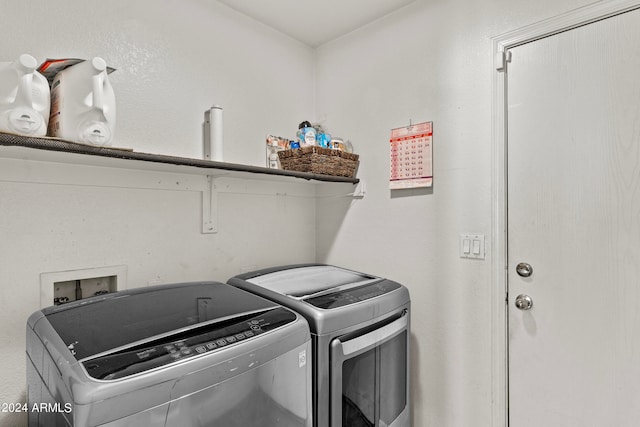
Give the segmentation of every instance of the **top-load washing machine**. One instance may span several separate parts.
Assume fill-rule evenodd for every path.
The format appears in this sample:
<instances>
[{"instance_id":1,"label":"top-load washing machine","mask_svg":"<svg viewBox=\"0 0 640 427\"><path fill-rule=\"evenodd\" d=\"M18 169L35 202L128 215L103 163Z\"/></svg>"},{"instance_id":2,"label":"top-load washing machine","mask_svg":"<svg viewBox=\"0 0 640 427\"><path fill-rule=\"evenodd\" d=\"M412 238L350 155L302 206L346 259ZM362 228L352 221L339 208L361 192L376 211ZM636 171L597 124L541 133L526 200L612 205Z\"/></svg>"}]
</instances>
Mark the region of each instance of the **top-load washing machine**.
<instances>
[{"instance_id":1,"label":"top-load washing machine","mask_svg":"<svg viewBox=\"0 0 640 427\"><path fill-rule=\"evenodd\" d=\"M308 320L313 341L314 427L410 427L409 369L410 313L410 297L407 289L394 281L334 266L318 264L306 264L270 268L242 274L229 279L228 283L275 301L300 313Z\"/></svg>"},{"instance_id":2,"label":"top-load washing machine","mask_svg":"<svg viewBox=\"0 0 640 427\"><path fill-rule=\"evenodd\" d=\"M214 282L198 282L141 288L94 297L37 311L27 321L27 369L29 425L50 427L123 426L312 427L311 368L311 341L307 322L294 312L273 302L225 284Z\"/></svg>"}]
</instances>

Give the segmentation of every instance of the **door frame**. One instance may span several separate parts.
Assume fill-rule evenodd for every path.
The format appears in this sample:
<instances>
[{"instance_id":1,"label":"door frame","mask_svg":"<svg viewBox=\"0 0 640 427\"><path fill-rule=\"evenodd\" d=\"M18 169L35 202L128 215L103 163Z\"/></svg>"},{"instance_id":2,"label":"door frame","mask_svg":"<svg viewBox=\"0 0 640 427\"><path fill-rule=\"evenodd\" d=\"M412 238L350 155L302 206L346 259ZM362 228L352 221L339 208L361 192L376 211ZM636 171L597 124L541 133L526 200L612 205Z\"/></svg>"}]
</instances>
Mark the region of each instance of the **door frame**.
<instances>
[{"instance_id":1,"label":"door frame","mask_svg":"<svg viewBox=\"0 0 640 427\"><path fill-rule=\"evenodd\" d=\"M576 9L560 15L492 38L493 69L492 100L492 241L491 249L492 317L491 321L492 339L491 371L492 375L492 426L505 427L509 426L508 363L508 294L507 211L507 194L506 190L507 176L507 79L504 71L510 59L509 49L636 9L640 8L640 0L605 0Z\"/></svg>"}]
</instances>

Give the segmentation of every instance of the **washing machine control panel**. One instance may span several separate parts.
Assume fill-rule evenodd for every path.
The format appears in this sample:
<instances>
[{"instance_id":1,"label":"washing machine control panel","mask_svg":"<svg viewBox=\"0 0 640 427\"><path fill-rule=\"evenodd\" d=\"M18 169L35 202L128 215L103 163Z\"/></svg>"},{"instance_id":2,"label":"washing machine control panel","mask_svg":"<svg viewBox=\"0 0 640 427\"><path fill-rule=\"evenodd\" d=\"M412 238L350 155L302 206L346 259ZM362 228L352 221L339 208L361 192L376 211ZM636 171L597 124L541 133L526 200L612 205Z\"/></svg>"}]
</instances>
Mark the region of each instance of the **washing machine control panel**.
<instances>
[{"instance_id":1,"label":"washing machine control panel","mask_svg":"<svg viewBox=\"0 0 640 427\"><path fill-rule=\"evenodd\" d=\"M122 378L182 360L222 349L229 346L235 345L269 331L278 328L295 320L297 316L286 308L275 308L261 313L227 320L209 325L199 327L195 329L128 349L88 360L82 362L88 374L94 378L102 380L113 380Z\"/></svg>"},{"instance_id":2,"label":"washing machine control panel","mask_svg":"<svg viewBox=\"0 0 640 427\"><path fill-rule=\"evenodd\" d=\"M305 299L304 301L318 308L329 309L341 307L370 299L393 291L402 287L400 284L389 280L383 280L374 283L356 287L346 290L342 290Z\"/></svg>"}]
</instances>

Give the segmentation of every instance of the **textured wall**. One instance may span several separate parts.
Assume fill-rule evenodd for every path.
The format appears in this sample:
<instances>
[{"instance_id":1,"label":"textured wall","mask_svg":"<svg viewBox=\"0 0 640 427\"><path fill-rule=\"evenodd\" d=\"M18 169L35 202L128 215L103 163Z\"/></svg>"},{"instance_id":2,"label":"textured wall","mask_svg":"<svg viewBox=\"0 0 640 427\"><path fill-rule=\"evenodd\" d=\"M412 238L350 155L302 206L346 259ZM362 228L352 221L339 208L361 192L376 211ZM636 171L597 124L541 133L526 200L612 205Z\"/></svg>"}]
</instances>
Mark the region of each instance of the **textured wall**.
<instances>
[{"instance_id":1,"label":"textured wall","mask_svg":"<svg viewBox=\"0 0 640 427\"><path fill-rule=\"evenodd\" d=\"M0 7L4 19L0 31L3 41L2 61L12 60L22 53L30 53L40 62L47 58L81 58L102 57L117 71L109 76L117 98L117 125L114 144L142 151L197 157L202 157L201 129L204 111L214 104L222 105L225 115L225 153L228 161L264 165L264 134L268 132L286 135L294 133L299 122L313 115L313 50L214 1L196 0L182 1L118 0L109 2L72 0L55 4L42 0L23 2L1 0Z\"/></svg>"},{"instance_id":2,"label":"textured wall","mask_svg":"<svg viewBox=\"0 0 640 427\"><path fill-rule=\"evenodd\" d=\"M19 161L0 158L0 302L0 336L4 344L0 347L0 404L23 401L25 390L25 322L30 313L40 308L40 273L118 265L127 265L128 287L191 280L225 280L243 268L291 262L306 262L315 260L315 189L313 184L287 183L264 184L259 177L248 181L228 180L219 182L219 233L201 235L203 176L148 172L136 173L116 169ZM293 135L300 120L313 117L314 50L212 1L113 1L77 0L54 3L41 0L22 2L0 0L2 61L9 61L26 52L39 59L100 56L118 70L110 76L116 95L118 116L114 145L141 151L201 158L203 111L215 103L222 105L225 113L225 160L261 166L265 164L264 134ZM18 414L0 413L0 427L23 426L27 420ZM285 219L290 235L276 227ZM157 183L157 188L145 189L141 182Z\"/></svg>"},{"instance_id":3,"label":"textured wall","mask_svg":"<svg viewBox=\"0 0 640 427\"><path fill-rule=\"evenodd\" d=\"M361 157L359 176L367 185L364 199L351 202L330 199L318 204L318 259L393 278L409 286L413 303L412 332L414 427L495 427L502 419L492 420L491 250L492 102L493 60L490 41L492 37L565 12L591 2L582 0L505 1L419 0L397 12L318 49L317 68L317 114L334 133L350 138ZM389 191L389 129L408 125L410 121L434 121L434 183L432 189ZM459 234L480 232L486 236L487 257L484 261L459 259Z\"/></svg>"}]
</instances>

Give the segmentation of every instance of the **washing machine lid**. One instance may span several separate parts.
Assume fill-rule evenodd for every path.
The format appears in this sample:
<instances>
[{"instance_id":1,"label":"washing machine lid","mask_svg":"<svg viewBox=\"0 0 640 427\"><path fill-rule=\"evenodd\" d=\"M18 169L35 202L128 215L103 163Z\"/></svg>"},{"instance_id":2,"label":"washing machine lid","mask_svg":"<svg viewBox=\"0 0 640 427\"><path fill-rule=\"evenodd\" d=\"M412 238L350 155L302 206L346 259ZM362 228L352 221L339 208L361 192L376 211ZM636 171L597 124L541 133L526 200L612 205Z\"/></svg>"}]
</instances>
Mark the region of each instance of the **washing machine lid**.
<instances>
[{"instance_id":1,"label":"washing machine lid","mask_svg":"<svg viewBox=\"0 0 640 427\"><path fill-rule=\"evenodd\" d=\"M247 279L249 282L284 295L300 299L308 298L320 294L346 287L360 286L380 280L380 278L370 275L353 271L330 265L310 265L283 269Z\"/></svg>"},{"instance_id":2,"label":"washing machine lid","mask_svg":"<svg viewBox=\"0 0 640 427\"><path fill-rule=\"evenodd\" d=\"M322 309L335 309L371 299L401 288L401 284L378 277L330 265L304 265L287 267L245 279L250 283Z\"/></svg>"},{"instance_id":3,"label":"washing machine lid","mask_svg":"<svg viewBox=\"0 0 640 427\"><path fill-rule=\"evenodd\" d=\"M278 307L276 304L237 288L217 282L199 282L141 288L90 298L67 304L46 308L42 313L78 361L138 343L169 336L189 335L189 331L206 327L209 333L217 328L228 328L230 324L241 323L246 324L245 320ZM285 316L289 322L296 316ZM244 330L244 326L233 329Z\"/></svg>"}]
</instances>

